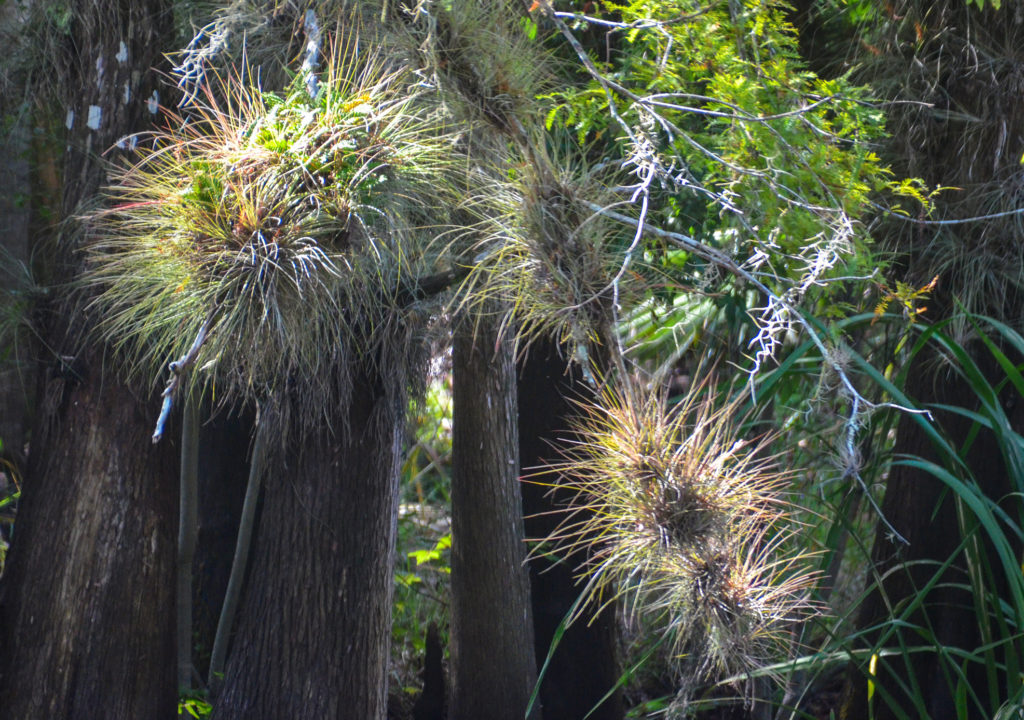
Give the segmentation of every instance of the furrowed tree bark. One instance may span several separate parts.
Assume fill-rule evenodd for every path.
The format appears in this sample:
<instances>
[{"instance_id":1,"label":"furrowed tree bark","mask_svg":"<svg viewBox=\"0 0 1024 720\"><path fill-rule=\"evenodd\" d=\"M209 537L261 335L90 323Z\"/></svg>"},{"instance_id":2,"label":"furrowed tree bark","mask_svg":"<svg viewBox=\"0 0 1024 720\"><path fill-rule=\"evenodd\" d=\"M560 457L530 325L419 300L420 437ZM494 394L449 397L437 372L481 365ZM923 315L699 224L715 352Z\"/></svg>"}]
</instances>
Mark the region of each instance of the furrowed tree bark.
<instances>
[{"instance_id":1,"label":"furrowed tree bark","mask_svg":"<svg viewBox=\"0 0 1024 720\"><path fill-rule=\"evenodd\" d=\"M581 720L597 706L589 718L596 720L621 720L625 713L620 693L616 691L597 708L600 699L615 686L619 676L615 614L614 607L609 606L591 622L577 622L567 627L542 678L540 695L547 716L561 720ZM572 438L571 423L576 410L570 401L594 399L592 391L576 370L569 370L554 341L538 340L520 363L518 371L519 445L524 478L547 463L559 461L558 445ZM534 620L537 667L543 667L556 632L577 599L582 589L575 576L575 570L585 559L578 553L574 553L556 565L545 555L538 555L530 560L531 600ZM526 480L522 485L526 533L531 540L546 538L554 532L562 517L557 512L570 498L546 486Z\"/></svg>"},{"instance_id":2,"label":"furrowed tree bark","mask_svg":"<svg viewBox=\"0 0 1024 720\"><path fill-rule=\"evenodd\" d=\"M214 707L214 719L275 720L300 717L309 720L383 720L385 714L394 556L396 542L401 429L404 418L404 394L388 372L363 368L354 371L350 401L334 418L280 449L271 450L248 583L242 598L237 631L228 660L224 685Z\"/></svg>"},{"instance_id":3,"label":"furrowed tree bark","mask_svg":"<svg viewBox=\"0 0 1024 720\"><path fill-rule=\"evenodd\" d=\"M152 405L145 404L118 382L88 375L80 382L56 378L48 384L58 404L50 426L37 426L27 474L7 573L4 577L2 617L4 668L0 699L4 716L29 720L170 718L175 716L174 611L176 516L176 459L173 445L153 446L149 439Z\"/></svg>"},{"instance_id":4,"label":"furrowed tree bark","mask_svg":"<svg viewBox=\"0 0 1024 720\"><path fill-rule=\"evenodd\" d=\"M536 679L536 667L532 644L533 633L520 496L513 341L510 333L499 333L496 317L480 317L474 329L473 318L464 318L455 334L453 353L453 415L451 627L451 673L452 683L451 720L523 720ZM538 702L528 717L537 720L541 715Z\"/></svg>"},{"instance_id":5,"label":"furrowed tree bark","mask_svg":"<svg viewBox=\"0 0 1024 720\"><path fill-rule=\"evenodd\" d=\"M177 500L175 446L170 442L154 448L148 438L157 396L138 393L114 376L113 362L100 347L82 338L88 321L67 298L54 297L41 332L46 339L42 388L9 563L0 588L0 702L4 715L28 720L172 718L175 714L174 574ZM144 129L150 117L146 101L155 86L150 67L157 61L170 20L169 4L156 0L137 2L77 2L69 10L72 21L59 78L60 91L70 93L54 114L67 115L66 150L63 161L63 216L70 219L101 185L105 174L99 156L125 134ZM58 247L48 274L63 289L80 272L79 234L72 231Z\"/></svg>"}]
</instances>

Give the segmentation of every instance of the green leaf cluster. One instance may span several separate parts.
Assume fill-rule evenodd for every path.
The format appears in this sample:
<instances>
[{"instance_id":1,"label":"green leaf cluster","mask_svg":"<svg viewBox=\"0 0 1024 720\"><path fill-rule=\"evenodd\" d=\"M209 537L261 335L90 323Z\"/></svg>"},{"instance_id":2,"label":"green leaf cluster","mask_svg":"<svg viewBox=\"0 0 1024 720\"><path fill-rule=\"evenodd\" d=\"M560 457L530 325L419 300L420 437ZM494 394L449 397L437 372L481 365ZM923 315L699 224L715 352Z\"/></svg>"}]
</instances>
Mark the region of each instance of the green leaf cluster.
<instances>
[{"instance_id":1,"label":"green leaf cluster","mask_svg":"<svg viewBox=\"0 0 1024 720\"><path fill-rule=\"evenodd\" d=\"M831 277L872 270L877 265L868 259L869 240L859 222L878 195L891 190L919 201L924 198L914 183L893 184L891 173L875 151L884 134L884 113L871 102L868 92L845 78L824 79L809 71L800 56L796 32L787 20L787 5L776 0L607 2L603 18L614 18L618 26L602 33L606 48L588 47L591 58L608 83L589 77L585 83L549 94L548 127L565 126L609 160L631 164L639 161L660 164L661 176L651 191L651 220L670 230L687 231L761 270L771 287L813 286ZM633 138L624 134L611 111L617 112L633 131ZM575 28L587 27L581 15Z\"/></svg>"},{"instance_id":2,"label":"green leaf cluster","mask_svg":"<svg viewBox=\"0 0 1024 720\"><path fill-rule=\"evenodd\" d=\"M966 0L969 6L973 5L977 7L979 10L983 10L985 6L985 0ZM998 11L1001 7L1001 0L990 0L992 7Z\"/></svg>"},{"instance_id":3,"label":"green leaf cluster","mask_svg":"<svg viewBox=\"0 0 1024 720\"><path fill-rule=\"evenodd\" d=\"M442 553L450 549L453 540L450 532L441 537L431 548L415 550L407 553L408 557L414 559L417 566L436 562L442 559ZM450 567L443 566L439 569L444 572L450 572Z\"/></svg>"}]
</instances>

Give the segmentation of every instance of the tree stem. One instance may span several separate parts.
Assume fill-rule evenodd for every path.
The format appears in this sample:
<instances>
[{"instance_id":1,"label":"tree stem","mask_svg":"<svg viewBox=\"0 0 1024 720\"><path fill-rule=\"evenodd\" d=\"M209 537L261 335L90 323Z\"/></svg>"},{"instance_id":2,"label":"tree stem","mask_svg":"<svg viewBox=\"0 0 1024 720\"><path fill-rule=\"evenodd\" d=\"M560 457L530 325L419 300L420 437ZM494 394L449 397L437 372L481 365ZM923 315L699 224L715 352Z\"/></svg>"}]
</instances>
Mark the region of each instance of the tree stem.
<instances>
[{"instance_id":1,"label":"tree stem","mask_svg":"<svg viewBox=\"0 0 1024 720\"><path fill-rule=\"evenodd\" d=\"M229 638L238 606L250 548L255 518L255 513L264 465L264 423L258 420L255 432L255 437L250 466L250 472L241 514L232 568L219 619L211 657L208 680L211 696L215 697L222 680Z\"/></svg>"},{"instance_id":2,"label":"tree stem","mask_svg":"<svg viewBox=\"0 0 1024 720\"><path fill-rule=\"evenodd\" d=\"M191 691L192 669L192 586L193 582L192 569L197 539L198 453L200 415L198 391L187 394L183 415L180 480L177 586L177 680L179 692Z\"/></svg>"}]
</instances>

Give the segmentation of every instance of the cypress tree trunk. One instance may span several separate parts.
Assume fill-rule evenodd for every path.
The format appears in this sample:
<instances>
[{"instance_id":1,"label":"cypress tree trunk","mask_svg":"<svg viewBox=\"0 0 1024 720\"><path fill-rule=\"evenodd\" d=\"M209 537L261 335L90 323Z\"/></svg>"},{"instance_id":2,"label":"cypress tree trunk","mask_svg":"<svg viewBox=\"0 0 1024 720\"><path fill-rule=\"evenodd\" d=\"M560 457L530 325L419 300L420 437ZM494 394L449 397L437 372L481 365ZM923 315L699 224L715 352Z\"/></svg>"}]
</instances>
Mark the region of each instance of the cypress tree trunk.
<instances>
[{"instance_id":1,"label":"cypress tree trunk","mask_svg":"<svg viewBox=\"0 0 1024 720\"><path fill-rule=\"evenodd\" d=\"M271 453L247 586L242 597L237 630L227 665L224 686L215 703L214 719L276 720L287 718L346 720L383 720L386 707L387 670L398 502L398 478L404 395L385 372L363 368L354 373L348 407L300 438Z\"/></svg>"},{"instance_id":2,"label":"cypress tree trunk","mask_svg":"<svg viewBox=\"0 0 1024 720\"><path fill-rule=\"evenodd\" d=\"M465 319L455 333L453 356L453 386L452 551L451 668L452 685L451 720L522 720L537 678L532 643L533 633L520 495L516 413L515 372L511 334L499 334L496 317L480 317L475 334L471 319ZM528 717L540 718L539 704Z\"/></svg>"},{"instance_id":3,"label":"cypress tree trunk","mask_svg":"<svg viewBox=\"0 0 1024 720\"><path fill-rule=\"evenodd\" d=\"M149 439L153 405L143 406L127 388L94 372L79 383L59 378L50 381L52 423L37 426L7 573L4 577L0 651L4 658L0 703L5 716L29 720L170 718L175 716L174 571L176 528L176 462L174 446L165 443L154 447Z\"/></svg>"},{"instance_id":4,"label":"cypress tree trunk","mask_svg":"<svg viewBox=\"0 0 1024 720\"><path fill-rule=\"evenodd\" d=\"M105 370L112 363L101 348L81 340L87 321L66 298L57 298L47 314L45 376L8 567L0 587L0 705L5 716L30 720L171 718L175 715L174 579L176 520L176 450L170 442L154 447L148 438L158 398L141 396ZM124 135L144 128L155 75L147 71L157 59L170 18L169 5L158 0L135 3L81 2L69 7L72 21L59 89L70 94L55 114L67 115L68 136L64 164L63 215L70 218L101 185L105 174L98 156ZM64 238L50 273L59 284L74 280L81 261L73 238Z\"/></svg>"},{"instance_id":5,"label":"cypress tree trunk","mask_svg":"<svg viewBox=\"0 0 1024 720\"><path fill-rule=\"evenodd\" d=\"M577 374L567 369L568 364L552 341L538 341L520 364L518 388L520 457L524 475L528 476L533 469L559 460L557 446L571 438L570 424L575 411L571 401L593 399L591 388ZM614 686L619 676L617 656L615 611L611 605L590 623L578 622L565 629L541 683L541 699L547 716L561 720L582 720ZM582 587L576 581L575 570L585 559L575 552L558 565L540 554L530 561L531 598L535 628L535 647L538 667L542 667L557 630L579 596ZM570 499L563 493L551 493L547 486L525 481L522 488L527 537L534 539L546 538L553 533L561 519L557 512ZM597 720L621 720L625 715L620 692L615 692L588 717Z\"/></svg>"}]
</instances>

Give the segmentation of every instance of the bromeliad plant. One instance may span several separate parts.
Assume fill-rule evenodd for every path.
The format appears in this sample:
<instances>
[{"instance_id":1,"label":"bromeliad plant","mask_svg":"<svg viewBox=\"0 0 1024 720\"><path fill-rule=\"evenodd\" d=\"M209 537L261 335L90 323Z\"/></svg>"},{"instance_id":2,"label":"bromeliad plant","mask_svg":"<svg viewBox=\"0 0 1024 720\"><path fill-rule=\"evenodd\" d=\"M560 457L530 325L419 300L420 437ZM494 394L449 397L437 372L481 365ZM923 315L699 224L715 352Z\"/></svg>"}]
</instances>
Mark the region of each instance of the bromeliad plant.
<instances>
[{"instance_id":1,"label":"bromeliad plant","mask_svg":"<svg viewBox=\"0 0 1024 720\"><path fill-rule=\"evenodd\" d=\"M140 139L141 157L133 164L115 170L110 208L95 216L103 235L91 248L92 270L88 280L98 289L93 302L104 334L129 357L133 368L151 377L167 358L178 357L219 381L218 391L232 400L265 397L281 384L302 376L301 389L312 403L329 393L330 368L346 367L345 358L370 355L401 319L401 305L414 295L414 277L431 263L432 249L419 231L444 196L450 145L435 107L396 64L362 50L358 39L336 46L318 87L302 74L282 93L269 92L229 75L183 115L168 114L167 128Z\"/></svg>"},{"instance_id":2,"label":"bromeliad plant","mask_svg":"<svg viewBox=\"0 0 1024 720\"><path fill-rule=\"evenodd\" d=\"M594 198L610 197L598 174L587 171L582 160L567 163L564 158L551 158L541 149L535 149L533 161L514 164L507 177L492 181L487 197L469 210L479 215L478 225L484 229L479 262L472 278L476 283L473 294L464 294L462 301L482 306L496 297L507 304L521 340L527 342L549 336L570 349L570 353L589 373L591 365L588 348L597 348L614 338L609 308L613 302L635 299L634 283L618 282L623 249L629 242L620 225L594 213L590 206Z\"/></svg>"},{"instance_id":3,"label":"bromeliad plant","mask_svg":"<svg viewBox=\"0 0 1024 720\"><path fill-rule=\"evenodd\" d=\"M582 570L587 583L577 616L620 598L630 614L664 629L665 642L684 681L745 675L789 653L791 625L813 610L807 598L815 576L804 569L804 557L785 550L791 530L781 486L789 479L761 455L768 440L745 442L737 436L733 419L739 401L715 407L710 381L698 384L679 405L670 406L661 392L649 392L628 384L618 390L606 389L598 406L586 408L577 430L578 443L567 452L556 482L577 494L559 538L569 546L585 545L591 549L590 562Z\"/></svg>"}]
</instances>

